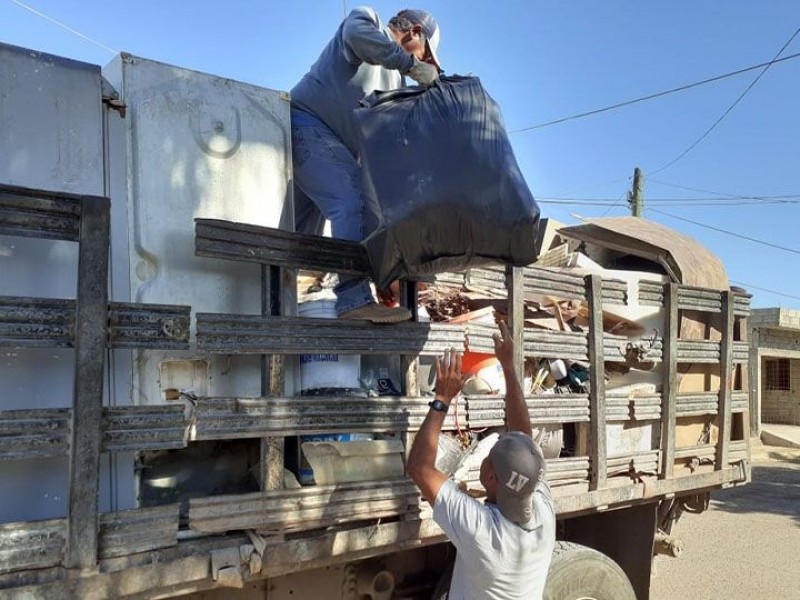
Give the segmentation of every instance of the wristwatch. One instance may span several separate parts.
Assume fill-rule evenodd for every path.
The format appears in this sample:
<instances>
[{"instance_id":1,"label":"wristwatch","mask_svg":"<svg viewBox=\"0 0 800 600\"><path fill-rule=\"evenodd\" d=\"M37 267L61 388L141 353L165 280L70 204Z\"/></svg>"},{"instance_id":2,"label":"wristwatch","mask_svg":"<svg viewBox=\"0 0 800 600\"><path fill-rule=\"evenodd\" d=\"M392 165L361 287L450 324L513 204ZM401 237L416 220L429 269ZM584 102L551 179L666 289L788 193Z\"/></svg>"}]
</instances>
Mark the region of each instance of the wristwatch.
<instances>
[{"instance_id":1,"label":"wristwatch","mask_svg":"<svg viewBox=\"0 0 800 600\"><path fill-rule=\"evenodd\" d=\"M428 404L431 409L441 412L445 413L449 410L449 405L445 403L438 399L434 399L433 401Z\"/></svg>"}]
</instances>

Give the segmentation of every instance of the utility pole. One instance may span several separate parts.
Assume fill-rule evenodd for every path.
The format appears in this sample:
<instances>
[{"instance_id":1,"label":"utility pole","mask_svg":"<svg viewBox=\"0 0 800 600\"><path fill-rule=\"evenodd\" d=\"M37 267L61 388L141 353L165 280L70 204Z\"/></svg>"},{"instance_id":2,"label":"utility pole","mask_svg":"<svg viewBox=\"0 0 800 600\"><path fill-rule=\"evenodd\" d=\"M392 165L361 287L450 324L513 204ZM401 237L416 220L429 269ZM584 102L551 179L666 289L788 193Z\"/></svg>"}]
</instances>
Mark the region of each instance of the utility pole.
<instances>
[{"instance_id":1,"label":"utility pole","mask_svg":"<svg viewBox=\"0 0 800 600\"><path fill-rule=\"evenodd\" d=\"M631 211L632 216L637 217L643 217L644 200L643 193L644 176L640 168L635 167L632 188L628 193L628 201Z\"/></svg>"}]
</instances>

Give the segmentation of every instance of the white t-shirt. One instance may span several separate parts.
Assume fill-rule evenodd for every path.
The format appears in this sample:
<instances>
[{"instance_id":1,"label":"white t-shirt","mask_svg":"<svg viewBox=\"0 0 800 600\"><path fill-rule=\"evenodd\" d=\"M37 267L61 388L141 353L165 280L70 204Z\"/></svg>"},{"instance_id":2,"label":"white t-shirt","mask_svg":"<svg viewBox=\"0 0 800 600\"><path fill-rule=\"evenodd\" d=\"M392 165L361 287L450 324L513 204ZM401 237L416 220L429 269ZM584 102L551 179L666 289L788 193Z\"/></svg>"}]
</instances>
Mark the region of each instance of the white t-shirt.
<instances>
[{"instance_id":1,"label":"white t-shirt","mask_svg":"<svg viewBox=\"0 0 800 600\"><path fill-rule=\"evenodd\" d=\"M460 491L453 480L448 480L441 487L434 502L433 517L457 549L457 553L448 600L474 600L483 599L510 600L517 599L534 600L541 599L555 543L555 513L550 488L544 480L538 484L532 497L533 519L523 527L506 519L496 505L481 502Z\"/></svg>"}]
</instances>

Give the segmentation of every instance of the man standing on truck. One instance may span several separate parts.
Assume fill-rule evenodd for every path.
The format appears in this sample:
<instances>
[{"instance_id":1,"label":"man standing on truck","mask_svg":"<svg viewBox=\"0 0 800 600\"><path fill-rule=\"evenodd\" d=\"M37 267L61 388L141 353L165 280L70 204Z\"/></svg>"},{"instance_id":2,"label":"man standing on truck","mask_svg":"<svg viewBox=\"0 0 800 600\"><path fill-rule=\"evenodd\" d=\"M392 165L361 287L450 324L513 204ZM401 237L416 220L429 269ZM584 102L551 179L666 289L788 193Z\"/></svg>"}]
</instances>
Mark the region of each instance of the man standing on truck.
<instances>
[{"instance_id":1,"label":"man standing on truck","mask_svg":"<svg viewBox=\"0 0 800 600\"><path fill-rule=\"evenodd\" d=\"M503 369L507 390L505 401L507 433L502 434L480 467L480 480L487 494L485 505L460 490L454 481L435 468L438 440L449 405L462 389L461 354L451 350L436 362L436 397L413 443L408 459L408 473L433 507L433 518L447 535L457 551L448 600L487 598L500 600L541 599L555 543L555 513L551 492L544 478L545 462L541 449L533 440L529 413L514 366L513 340L505 323L500 322L501 335L494 335L495 353Z\"/></svg>"},{"instance_id":2,"label":"man standing on truck","mask_svg":"<svg viewBox=\"0 0 800 600\"><path fill-rule=\"evenodd\" d=\"M423 85L431 85L438 79L440 68L436 53L440 35L438 24L431 14L422 10L403 10L391 19L385 28L373 8L361 7L350 12L310 70L291 91L291 120L295 192L296 230L320 235L324 219L331 220L333 238L360 242L375 228L363 220L364 197L358 153L358 136L354 113L361 100L374 91L396 89L404 85L404 75ZM367 278L341 275L335 291L337 296L336 309L340 317L385 323L408 320L412 314L405 308L390 308L375 302Z\"/></svg>"}]
</instances>

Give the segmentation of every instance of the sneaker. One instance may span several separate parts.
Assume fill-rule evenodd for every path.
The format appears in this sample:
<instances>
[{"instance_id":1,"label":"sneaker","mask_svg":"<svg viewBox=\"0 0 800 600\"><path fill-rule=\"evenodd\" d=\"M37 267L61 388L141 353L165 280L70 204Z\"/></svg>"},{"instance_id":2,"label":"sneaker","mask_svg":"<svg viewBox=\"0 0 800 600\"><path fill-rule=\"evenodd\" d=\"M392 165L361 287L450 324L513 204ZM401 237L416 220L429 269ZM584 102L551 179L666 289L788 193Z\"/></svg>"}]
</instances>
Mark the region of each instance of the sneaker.
<instances>
[{"instance_id":1,"label":"sneaker","mask_svg":"<svg viewBox=\"0 0 800 600\"><path fill-rule=\"evenodd\" d=\"M371 303L340 314L339 318L343 319L362 320L366 320L375 323L395 323L409 320L412 316L411 312L407 309L402 307L392 308L376 303Z\"/></svg>"}]
</instances>

